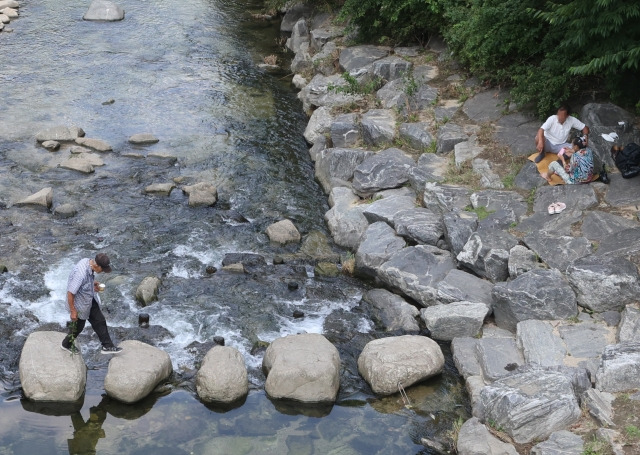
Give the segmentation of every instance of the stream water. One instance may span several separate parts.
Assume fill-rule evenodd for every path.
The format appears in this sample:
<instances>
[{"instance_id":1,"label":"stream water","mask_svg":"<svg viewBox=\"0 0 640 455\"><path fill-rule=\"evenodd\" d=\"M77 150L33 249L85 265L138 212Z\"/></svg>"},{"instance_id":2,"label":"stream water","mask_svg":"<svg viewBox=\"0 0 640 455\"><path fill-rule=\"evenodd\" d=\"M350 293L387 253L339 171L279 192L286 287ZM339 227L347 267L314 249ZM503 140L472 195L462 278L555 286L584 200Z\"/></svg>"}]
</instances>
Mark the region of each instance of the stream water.
<instances>
[{"instance_id":1,"label":"stream water","mask_svg":"<svg viewBox=\"0 0 640 455\"><path fill-rule=\"evenodd\" d=\"M296 246L281 248L271 245L264 233L269 223L290 218L304 236L316 231L327 236L323 215L328 208L325 195L313 179L313 169L302 134L307 120L287 76L268 74L257 67L263 56L278 53L278 21L257 21L249 15L262 7L258 0L194 0L183 4L161 0L118 1L127 13L124 21L112 23L82 21L88 3L22 0L19 18L10 23L13 33L0 33L3 63L0 67L0 260L10 271L0 275L0 455L78 453L124 454L285 454L399 454L430 453L420 442L423 437L442 438L457 418L468 416L468 403L449 354L444 375L407 390L412 406L406 408L399 395L377 399L357 373L356 358L366 342L381 336L359 299L368 285L348 277L316 277L308 264L262 267L252 274L206 273L206 266L219 267L226 253L246 252L264 255L269 265L275 255L295 252ZM74 263L101 250L109 254L115 270L104 278L103 309L116 341L133 338L156 344L170 354L175 372L171 385L134 405L122 405L104 396L102 385L108 360L96 353L99 343L89 327L79 339L89 370L86 395L73 406L42 406L22 399L17 369L21 345L33 330L63 330L68 317L65 301L66 279ZM312 408L270 401L263 392L262 352L255 344L299 332L324 333L339 349L343 364L339 400L334 406ZM193 374L215 335L243 352L250 374L251 392L245 401L232 409L207 408L194 393ZM52 154L36 144L35 133L54 125L80 125L88 136L110 142L114 151L100 154L106 165L87 175L56 167L69 156L69 145ZM207 180L217 186L220 200L215 207L193 209L179 189L166 196L145 195L145 186L175 180L184 184ZM14 202L46 187L54 188L53 206L72 202L79 215L62 220L43 210L13 206ZM142 310L133 297L136 286L149 274L163 278L157 301ZM153 146L132 146L127 137L140 132L151 132L161 140ZM152 328L137 328L137 314L149 313ZM306 317L294 319L292 310L301 310ZM290 280L300 285L290 291Z\"/></svg>"}]
</instances>

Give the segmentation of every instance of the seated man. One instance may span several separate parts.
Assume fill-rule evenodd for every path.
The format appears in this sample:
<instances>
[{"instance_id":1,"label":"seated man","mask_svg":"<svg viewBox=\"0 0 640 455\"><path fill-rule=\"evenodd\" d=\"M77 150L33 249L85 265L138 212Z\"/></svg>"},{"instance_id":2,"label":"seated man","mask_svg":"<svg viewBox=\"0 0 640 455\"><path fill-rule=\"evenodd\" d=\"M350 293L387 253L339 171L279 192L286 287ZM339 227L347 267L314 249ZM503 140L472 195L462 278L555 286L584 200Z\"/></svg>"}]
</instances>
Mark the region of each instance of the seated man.
<instances>
[{"instance_id":1,"label":"seated man","mask_svg":"<svg viewBox=\"0 0 640 455\"><path fill-rule=\"evenodd\" d=\"M576 118L569 115L569 108L565 105L561 105L557 111L557 115L553 115L548 118L540 128L535 138L536 148L539 153L534 162L539 163L544 157L546 152L550 152L556 154L564 147L571 148L571 144L567 142L571 129L575 128L583 133L584 137L588 137L589 129L586 125Z\"/></svg>"}]
</instances>

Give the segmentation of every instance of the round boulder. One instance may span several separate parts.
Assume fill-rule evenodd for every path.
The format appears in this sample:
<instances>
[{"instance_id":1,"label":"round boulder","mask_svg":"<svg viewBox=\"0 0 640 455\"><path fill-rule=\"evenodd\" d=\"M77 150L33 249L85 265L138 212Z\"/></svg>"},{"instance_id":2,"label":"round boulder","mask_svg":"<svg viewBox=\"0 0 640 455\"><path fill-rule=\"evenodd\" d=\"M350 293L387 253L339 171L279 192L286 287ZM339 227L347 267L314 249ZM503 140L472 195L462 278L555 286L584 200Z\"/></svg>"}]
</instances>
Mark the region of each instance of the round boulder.
<instances>
[{"instance_id":1,"label":"round boulder","mask_svg":"<svg viewBox=\"0 0 640 455\"><path fill-rule=\"evenodd\" d=\"M415 335L404 335L404 336L385 338L372 341L367 344L358 358L358 369L360 373L376 394L389 395L399 391L398 384L407 387L441 373L444 366L444 356L438 344L427 337Z\"/></svg>"},{"instance_id":2,"label":"round boulder","mask_svg":"<svg viewBox=\"0 0 640 455\"><path fill-rule=\"evenodd\" d=\"M66 335L60 332L43 331L30 333L24 345L19 364L19 372L21 384L25 397L30 400L41 401L74 402L81 398L85 390L87 369L80 352L73 354L60 348L62 341Z\"/></svg>"},{"instance_id":3,"label":"round boulder","mask_svg":"<svg viewBox=\"0 0 640 455\"><path fill-rule=\"evenodd\" d=\"M205 356L200 369L196 377L196 389L199 396L204 402L214 402L231 403L247 395L248 391L248 380L247 371L243 356L238 350L232 347L218 346L214 346Z\"/></svg>"},{"instance_id":4,"label":"round boulder","mask_svg":"<svg viewBox=\"0 0 640 455\"><path fill-rule=\"evenodd\" d=\"M292 243L296 243L300 241L301 237L299 232L293 223L289 220L283 220L267 226L266 232L271 242L282 244Z\"/></svg>"},{"instance_id":5,"label":"round boulder","mask_svg":"<svg viewBox=\"0 0 640 455\"><path fill-rule=\"evenodd\" d=\"M276 339L266 350L262 365L266 375L265 390L270 397L278 399L288 399L311 403L326 402L335 402L339 387L340 357L336 348L323 336L319 334L299 334Z\"/></svg>"},{"instance_id":6,"label":"round boulder","mask_svg":"<svg viewBox=\"0 0 640 455\"><path fill-rule=\"evenodd\" d=\"M124 19L125 12L121 7L107 0L94 0L87 11L83 16L83 20L92 21L119 21Z\"/></svg>"},{"instance_id":7,"label":"round boulder","mask_svg":"<svg viewBox=\"0 0 640 455\"><path fill-rule=\"evenodd\" d=\"M124 349L110 360L108 370L104 382L104 389L111 398L127 403L134 403L148 396L160 382L168 378L173 371L169 354L157 348L136 340L126 340L119 345Z\"/></svg>"}]
</instances>

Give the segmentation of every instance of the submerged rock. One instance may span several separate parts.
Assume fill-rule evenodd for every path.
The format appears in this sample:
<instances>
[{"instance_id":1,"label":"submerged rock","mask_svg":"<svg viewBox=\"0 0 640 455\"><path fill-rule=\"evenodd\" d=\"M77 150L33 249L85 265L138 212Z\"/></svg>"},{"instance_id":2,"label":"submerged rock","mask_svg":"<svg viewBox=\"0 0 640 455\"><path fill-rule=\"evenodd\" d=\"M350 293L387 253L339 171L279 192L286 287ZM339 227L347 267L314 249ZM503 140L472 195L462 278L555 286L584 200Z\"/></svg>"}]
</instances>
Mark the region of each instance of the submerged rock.
<instances>
[{"instance_id":1,"label":"submerged rock","mask_svg":"<svg viewBox=\"0 0 640 455\"><path fill-rule=\"evenodd\" d=\"M119 21L124 19L125 11L119 6L112 2L105 0L93 0L93 1L84 15L82 20L93 21Z\"/></svg>"},{"instance_id":2,"label":"submerged rock","mask_svg":"<svg viewBox=\"0 0 640 455\"><path fill-rule=\"evenodd\" d=\"M41 331L31 333L25 342L20 359L19 372L22 389L26 398L35 401L46 401L73 402L78 400L83 396L85 389L87 369L80 352L73 354L60 348L66 334L58 332Z\"/></svg>"},{"instance_id":3,"label":"submerged rock","mask_svg":"<svg viewBox=\"0 0 640 455\"><path fill-rule=\"evenodd\" d=\"M142 306L146 306L157 299L158 289L161 281L158 277L150 276L143 279L141 283L138 287L135 294L136 299Z\"/></svg>"}]
</instances>

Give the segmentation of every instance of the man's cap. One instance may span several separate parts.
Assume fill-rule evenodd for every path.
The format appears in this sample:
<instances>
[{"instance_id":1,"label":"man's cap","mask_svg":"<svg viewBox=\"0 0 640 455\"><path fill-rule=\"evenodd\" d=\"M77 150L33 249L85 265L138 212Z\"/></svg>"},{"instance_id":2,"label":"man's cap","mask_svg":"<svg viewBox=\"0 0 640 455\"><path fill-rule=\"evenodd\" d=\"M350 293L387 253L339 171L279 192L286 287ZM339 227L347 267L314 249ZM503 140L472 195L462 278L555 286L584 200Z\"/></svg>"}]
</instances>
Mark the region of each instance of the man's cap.
<instances>
[{"instance_id":1,"label":"man's cap","mask_svg":"<svg viewBox=\"0 0 640 455\"><path fill-rule=\"evenodd\" d=\"M110 260L108 256L104 253L100 253L96 255L95 260L96 264L100 266L101 267L103 272L108 273L112 272L111 271Z\"/></svg>"}]
</instances>

